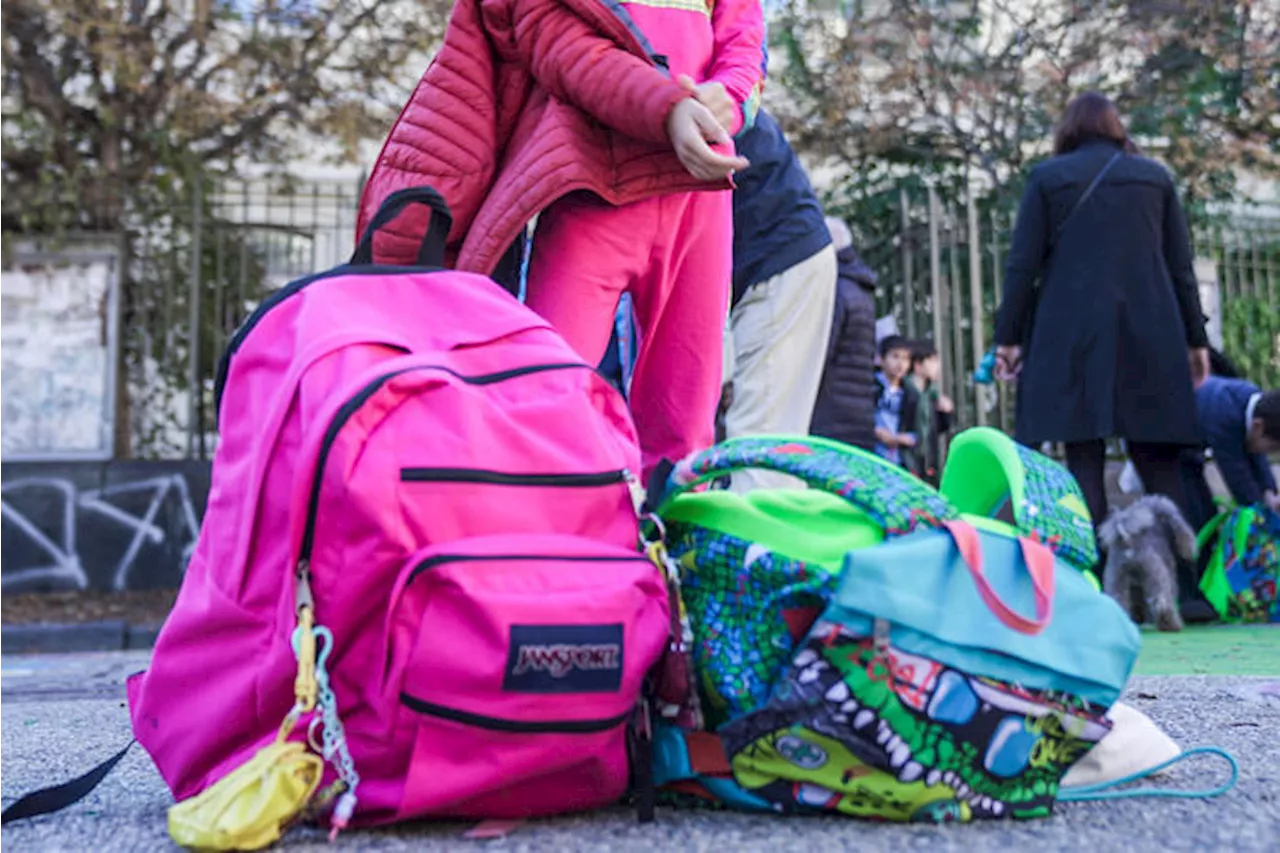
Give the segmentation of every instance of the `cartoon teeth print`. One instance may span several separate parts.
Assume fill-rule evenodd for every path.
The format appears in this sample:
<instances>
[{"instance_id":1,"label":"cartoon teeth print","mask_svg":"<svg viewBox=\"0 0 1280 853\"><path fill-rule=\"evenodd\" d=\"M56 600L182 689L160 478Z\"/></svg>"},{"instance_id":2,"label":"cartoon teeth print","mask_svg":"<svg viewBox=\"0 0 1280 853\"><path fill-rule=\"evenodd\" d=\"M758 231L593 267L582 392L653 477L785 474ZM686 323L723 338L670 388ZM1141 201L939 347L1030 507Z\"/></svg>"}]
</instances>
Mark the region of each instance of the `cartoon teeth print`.
<instances>
[{"instance_id":1,"label":"cartoon teeth print","mask_svg":"<svg viewBox=\"0 0 1280 853\"><path fill-rule=\"evenodd\" d=\"M871 639L854 636L834 625L820 621L765 707L720 729L738 782L786 810L834 810L849 814L900 820L944 821L1049 815L1060 779L1066 768L1110 729L1102 708L1069 697L1053 696L986 679L972 677L931 660L890 647L886 652L876 650ZM821 766L806 766L799 761L813 747L825 757Z\"/></svg>"}]
</instances>

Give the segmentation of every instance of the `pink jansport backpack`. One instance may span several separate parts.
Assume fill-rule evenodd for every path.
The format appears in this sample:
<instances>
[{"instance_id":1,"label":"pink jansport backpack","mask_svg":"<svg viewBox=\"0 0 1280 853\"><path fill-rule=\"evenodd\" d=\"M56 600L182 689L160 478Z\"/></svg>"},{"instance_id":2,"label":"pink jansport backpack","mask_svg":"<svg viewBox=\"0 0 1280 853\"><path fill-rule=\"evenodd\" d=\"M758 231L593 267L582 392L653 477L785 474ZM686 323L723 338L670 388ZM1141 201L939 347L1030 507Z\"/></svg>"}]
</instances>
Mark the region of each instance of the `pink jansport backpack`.
<instances>
[{"instance_id":1,"label":"pink jansport backpack","mask_svg":"<svg viewBox=\"0 0 1280 853\"><path fill-rule=\"evenodd\" d=\"M425 188L392 195L366 231L350 265L287 286L261 305L232 339L218 381L220 440L203 528L174 609L159 636L150 669L127 684L134 731L179 801L199 793L272 742L295 701L296 660L291 638L305 604L312 606L322 675L316 709L302 716L294 736L324 745L326 787L337 777L346 786L331 823L376 824L423 816L515 818L597 807L619 800L629 784L628 744L644 680L667 644L670 622L665 576L638 551L639 453L634 429L622 398L537 316L488 279L460 272L372 265L372 235L412 202L435 209L419 262L441 258L450 220L442 198Z\"/></svg>"}]
</instances>

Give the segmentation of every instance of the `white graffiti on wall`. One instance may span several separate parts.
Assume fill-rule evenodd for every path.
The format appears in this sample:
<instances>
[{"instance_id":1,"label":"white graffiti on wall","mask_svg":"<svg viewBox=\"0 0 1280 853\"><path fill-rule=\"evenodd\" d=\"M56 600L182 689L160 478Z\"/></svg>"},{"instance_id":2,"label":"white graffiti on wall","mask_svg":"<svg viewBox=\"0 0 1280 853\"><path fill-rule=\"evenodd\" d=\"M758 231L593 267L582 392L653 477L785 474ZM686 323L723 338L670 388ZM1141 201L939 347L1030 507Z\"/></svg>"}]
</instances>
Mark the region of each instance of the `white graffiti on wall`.
<instances>
[{"instance_id":1,"label":"white graffiti on wall","mask_svg":"<svg viewBox=\"0 0 1280 853\"><path fill-rule=\"evenodd\" d=\"M0 587L7 588L36 581L57 581L82 590L90 585L76 544L76 529L80 512L89 512L115 523L132 533L128 545L115 566L112 581L113 590L129 588L131 572L139 554L147 543L157 545L165 543L166 531L155 523L160 510L171 495L177 500L181 519L181 569L186 570L200 527L185 478L178 473L79 492L74 485L63 479L34 477L9 481L0 486L0 513L49 563L0 573ZM12 504L19 492L41 488L61 498L61 522L56 538L49 535ZM150 501L141 515L134 515L109 502L113 497L149 492Z\"/></svg>"}]
</instances>

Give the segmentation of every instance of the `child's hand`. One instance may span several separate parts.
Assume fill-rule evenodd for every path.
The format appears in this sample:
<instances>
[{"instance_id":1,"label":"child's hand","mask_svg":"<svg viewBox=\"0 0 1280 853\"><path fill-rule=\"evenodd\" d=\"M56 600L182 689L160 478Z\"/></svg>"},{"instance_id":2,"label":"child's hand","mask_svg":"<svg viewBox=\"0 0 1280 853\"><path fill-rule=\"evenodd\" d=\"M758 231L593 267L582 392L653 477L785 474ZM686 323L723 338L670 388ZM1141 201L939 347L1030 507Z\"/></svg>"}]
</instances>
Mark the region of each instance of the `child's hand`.
<instances>
[{"instance_id":1,"label":"child's hand","mask_svg":"<svg viewBox=\"0 0 1280 853\"><path fill-rule=\"evenodd\" d=\"M697 84L689 75L681 75L678 80L681 86L708 109L727 133L731 133L733 124L739 109L721 82L711 82Z\"/></svg>"},{"instance_id":2,"label":"child's hand","mask_svg":"<svg viewBox=\"0 0 1280 853\"><path fill-rule=\"evenodd\" d=\"M915 436L911 434L904 433L896 436L896 443L898 447L914 448L917 443Z\"/></svg>"},{"instance_id":3,"label":"child's hand","mask_svg":"<svg viewBox=\"0 0 1280 853\"><path fill-rule=\"evenodd\" d=\"M940 394L937 403L937 410L942 413L947 414L951 414L954 410L954 403L949 397L944 394Z\"/></svg>"},{"instance_id":4,"label":"child's hand","mask_svg":"<svg viewBox=\"0 0 1280 853\"><path fill-rule=\"evenodd\" d=\"M731 139L709 109L693 97L680 101L671 112L667 121L667 132L676 154L689 173L700 180L709 181L727 180L734 172L746 168L749 164L745 158L725 156L714 151L708 143L731 144Z\"/></svg>"},{"instance_id":5,"label":"child's hand","mask_svg":"<svg viewBox=\"0 0 1280 853\"><path fill-rule=\"evenodd\" d=\"M898 446L898 436L892 432L886 429L880 427L876 427L874 433L877 441L889 448L894 448Z\"/></svg>"}]
</instances>

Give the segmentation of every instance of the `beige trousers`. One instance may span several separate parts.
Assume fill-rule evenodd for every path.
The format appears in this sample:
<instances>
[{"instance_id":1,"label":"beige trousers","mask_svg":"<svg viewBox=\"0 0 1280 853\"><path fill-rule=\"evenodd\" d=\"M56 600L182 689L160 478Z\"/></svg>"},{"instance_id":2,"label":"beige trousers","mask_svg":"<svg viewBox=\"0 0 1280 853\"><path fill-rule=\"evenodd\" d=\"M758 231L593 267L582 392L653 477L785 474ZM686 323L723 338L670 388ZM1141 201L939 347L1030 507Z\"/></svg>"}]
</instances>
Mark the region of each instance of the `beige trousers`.
<instances>
[{"instance_id":1,"label":"beige trousers","mask_svg":"<svg viewBox=\"0 0 1280 853\"><path fill-rule=\"evenodd\" d=\"M807 436L826 360L836 295L837 261L831 245L774 277L753 285L731 312L727 336L725 376L733 377L733 398L725 418L726 438L755 435ZM787 476L754 470L734 473L730 488L741 493L759 487L774 488L800 487L800 482Z\"/></svg>"}]
</instances>

